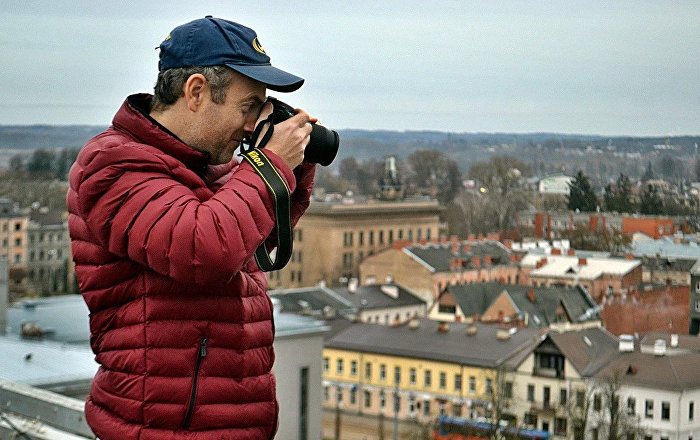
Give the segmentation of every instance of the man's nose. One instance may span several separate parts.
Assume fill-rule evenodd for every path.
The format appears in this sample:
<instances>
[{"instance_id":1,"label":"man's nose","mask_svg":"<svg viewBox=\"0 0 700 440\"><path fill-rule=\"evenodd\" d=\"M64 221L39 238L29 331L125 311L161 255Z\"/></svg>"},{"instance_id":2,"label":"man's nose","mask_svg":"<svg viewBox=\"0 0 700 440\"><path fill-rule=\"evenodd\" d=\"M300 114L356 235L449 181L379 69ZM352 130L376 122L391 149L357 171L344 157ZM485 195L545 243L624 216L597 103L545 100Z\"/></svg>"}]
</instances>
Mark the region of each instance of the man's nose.
<instances>
[{"instance_id":1,"label":"man's nose","mask_svg":"<svg viewBox=\"0 0 700 440\"><path fill-rule=\"evenodd\" d=\"M257 120L257 117L251 117L253 118L248 118L246 122L243 127L243 128L247 135L252 135L255 129L255 125Z\"/></svg>"}]
</instances>

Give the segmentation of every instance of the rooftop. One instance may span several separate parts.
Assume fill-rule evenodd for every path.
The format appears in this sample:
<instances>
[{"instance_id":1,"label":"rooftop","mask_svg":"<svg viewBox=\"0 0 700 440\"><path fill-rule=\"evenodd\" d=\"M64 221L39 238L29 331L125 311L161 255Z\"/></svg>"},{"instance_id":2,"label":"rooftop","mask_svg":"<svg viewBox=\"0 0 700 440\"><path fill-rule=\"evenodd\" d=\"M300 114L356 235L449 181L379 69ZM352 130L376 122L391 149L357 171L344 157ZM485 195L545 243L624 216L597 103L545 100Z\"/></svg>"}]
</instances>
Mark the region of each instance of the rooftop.
<instances>
[{"instance_id":1,"label":"rooftop","mask_svg":"<svg viewBox=\"0 0 700 440\"><path fill-rule=\"evenodd\" d=\"M355 323L326 342L326 348L331 348L456 363L460 364L492 368L502 364L528 347L533 347L539 342L538 331L530 329L520 329L513 331L496 326L481 324L468 325L463 323L452 323L446 324L426 319L415 319L408 323L396 326L361 323ZM505 331L508 335L507 339L500 339L496 336ZM466 329L473 326L476 330L471 336ZM447 331L438 331L442 326L446 326Z\"/></svg>"},{"instance_id":2,"label":"rooftop","mask_svg":"<svg viewBox=\"0 0 700 440\"><path fill-rule=\"evenodd\" d=\"M548 277L565 278L585 280L593 280L598 278L604 274L609 275L625 275L641 264L641 261L635 260L616 258L586 258L574 256L556 255L548 255L544 257L541 255L529 254L522 258L522 266L534 268L530 273L530 277ZM537 269L537 264L544 258L546 258L546 263ZM582 259L585 260L585 264L580 264Z\"/></svg>"},{"instance_id":3,"label":"rooftop","mask_svg":"<svg viewBox=\"0 0 700 440\"><path fill-rule=\"evenodd\" d=\"M560 308L565 312L569 321L574 323L599 320L596 304L586 292L579 288L557 288L533 287L517 285L505 285L497 283L490 282L486 283L461 284L448 286L446 290L452 294L466 316L483 314L501 294L507 294L519 313L525 313L529 314L528 327L542 328L560 321L557 315ZM529 299L531 293L534 300Z\"/></svg>"},{"instance_id":4,"label":"rooftop","mask_svg":"<svg viewBox=\"0 0 700 440\"><path fill-rule=\"evenodd\" d=\"M22 323L34 323L41 329L46 339L71 343L89 342L89 311L81 295L63 295L51 297L21 300L11 306L8 310L8 322L7 333L18 336L20 335Z\"/></svg>"},{"instance_id":5,"label":"rooftop","mask_svg":"<svg viewBox=\"0 0 700 440\"><path fill-rule=\"evenodd\" d=\"M429 243L422 245L414 245L403 248L403 252L415 259L428 268L431 272L442 272L452 270L451 262L456 259L462 259L466 264L465 268L474 268L473 258L478 258L480 266L484 264L485 257L489 257L492 264L511 264L510 259L510 252L502 243L492 240L482 240L480 241L459 241L455 242L449 241L445 243Z\"/></svg>"},{"instance_id":6,"label":"rooftop","mask_svg":"<svg viewBox=\"0 0 700 440\"><path fill-rule=\"evenodd\" d=\"M424 305L427 303L403 287L395 283L385 283L379 284L333 288L333 291L353 305L358 311L394 308L399 307Z\"/></svg>"}]
</instances>

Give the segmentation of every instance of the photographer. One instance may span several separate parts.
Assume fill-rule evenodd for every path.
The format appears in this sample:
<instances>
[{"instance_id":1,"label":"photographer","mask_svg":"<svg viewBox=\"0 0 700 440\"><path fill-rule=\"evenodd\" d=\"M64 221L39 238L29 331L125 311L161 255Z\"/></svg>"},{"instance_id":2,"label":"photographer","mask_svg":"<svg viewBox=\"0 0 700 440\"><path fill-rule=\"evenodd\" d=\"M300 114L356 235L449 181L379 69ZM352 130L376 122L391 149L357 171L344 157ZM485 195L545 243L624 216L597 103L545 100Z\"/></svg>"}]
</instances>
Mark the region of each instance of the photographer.
<instances>
[{"instance_id":1,"label":"photographer","mask_svg":"<svg viewBox=\"0 0 700 440\"><path fill-rule=\"evenodd\" d=\"M234 159L234 151L273 109L266 101L266 89L289 93L301 87L303 79L272 67L253 29L225 20L208 17L176 27L160 46L159 72L154 95L130 95L113 118L113 125L85 145L71 171L67 200L73 254L79 286L90 311L91 346L100 365L85 406L86 420L100 440L159 439L268 439L275 436L278 408L272 371L274 330L266 277L252 256L275 228L274 199L260 174L247 162ZM315 119L300 110L275 126L262 152L290 190L291 221L294 225L308 206L316 165L302 161Z\"/></svg>"}]
</instances>

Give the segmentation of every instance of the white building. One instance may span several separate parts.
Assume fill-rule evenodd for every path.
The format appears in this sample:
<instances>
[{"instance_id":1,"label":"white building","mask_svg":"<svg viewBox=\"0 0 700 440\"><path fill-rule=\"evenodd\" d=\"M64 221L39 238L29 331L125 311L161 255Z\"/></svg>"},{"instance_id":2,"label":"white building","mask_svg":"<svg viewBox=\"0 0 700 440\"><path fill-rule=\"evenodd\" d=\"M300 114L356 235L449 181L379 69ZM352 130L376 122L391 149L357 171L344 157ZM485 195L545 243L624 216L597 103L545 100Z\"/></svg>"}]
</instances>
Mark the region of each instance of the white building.
<instances>
[{"instance_id":1,"label":"white building","mask_svg":"<svg viewBox=\"0 0 700 440\"><path fill-rule=\"evenodd\" d=\"M539 181L538 186L538 191L543 194L558 194L569 195L569 185L575 178L563 175L554 175L543 178Z\"/></svg>"}]
</instances>

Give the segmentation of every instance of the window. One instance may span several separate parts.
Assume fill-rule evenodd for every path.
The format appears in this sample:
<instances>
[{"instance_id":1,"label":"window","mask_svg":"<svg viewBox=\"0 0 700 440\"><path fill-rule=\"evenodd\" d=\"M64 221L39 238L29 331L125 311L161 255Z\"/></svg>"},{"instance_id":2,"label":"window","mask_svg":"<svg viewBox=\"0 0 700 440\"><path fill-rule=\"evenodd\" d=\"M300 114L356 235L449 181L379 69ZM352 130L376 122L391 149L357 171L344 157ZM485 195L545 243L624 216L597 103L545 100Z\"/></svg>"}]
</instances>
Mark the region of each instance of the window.
<instances>
[{"instance_id":1,"label":"window","mask_svg":"<svg viewBox=\"0 0 700 440\"><path fill-rule=\"evenodd\" d=\"M576 407L581 409L584 405L585 401L585 395L584 391L580 390L576 390Z\"/></svg>"},{"instance_id":2,"label":"window","mask_svg":"<svg viewBox=\"0 0 700 440\"><path fill-rule=\"evenodd\" d=\"M14 226L14 230L16 231L20 231L21 229L21 223L15 223Z\"/></svg>"},{"instance_id":3,"label":"window","mask_svg":"<svg viewBox=\"0 0 700 440\"><path fill-rule=\"evenodd\" d=\"M488 378L487 378L485 382L485 393L488 394L492 394L493 390L492 383L492 379Z\"/></svg>"},{"instance_id":4,"label":"window","mask_svg":"<svg viewBox=\"0 0 700 440\"><path fill-rule=\"evenodd\" d=\"M323 371L326 373L330 372L329 371L329 359L328 357L324 357L323 360Z\"/></svg>"},{"instance_id":5,"label":"window","mask_svg":"<svg viewBox=\"0 0 700 440\"><path fill-rule=\"evenodd\" d=\"M300 394L299 417L299 438L303 440L308 439L308 412L309 378L309 367L303 367L300 371Z\"/></svg>"},{"instance_id":6,"label":"window","mask_svg":"<svg viewBox=\"0 0 700 440\"><path fill-rule=\"evenodd\" d=\"M357 392L356 388L351 388L350 391L350 402L348 402L352 405L356 404L356 396Z\"/></svg>"},{"instance_id":7,"label":"window","mask_svg":"<svg viewBox=\"0 0 700 440\"><path fill-rule=\"evenodd\" d=\"M388 243L391 244L393 243L393 230L389 230L388 233Z\"/></svg>"},{"instance_id":8,"label":"window","mask_svg":"<svg viewBox=\"0 0 700 440\"><path fill-rule=\"evenodd\" d=\"M476 380L474 376L470 376L469 379L469 392L473 394L474 393L476 392Z\"/></svg>"},{"instance_id":9,"label":"window","mask_svg":"<svg viewBox=\"0 0 700 440\"><path fill-rule=\"evenodd\" d=\"M379 377L380 381L386 381L386 365L384 364L380 364L380 366Z\"/></svg>"},{"instance_id":10,"label":"window","mask_svg":"<svg viewBox=\"0 0 700 440\"><path fill-rule=\"evenodd\" d=\"M634 415L636 412L636 399L633 397L628 397L627 402L627 411L628 415Z\"/></svg>"},{"instance_id":11,"label":"window","mask_svg":"<svg viewBox=\"0 0 700 440\"><path fill-rule=\"evenodd\" d=\"M696 293L700 293L700 281L699 281L697 282L696 283Z\"/></svg>"},{"instance_id":12,"label":"window","mask_svg":"<svg viewBox=\"0 0 700 440\"><path fill-rule=\"evenodd\" d=\"M438 312L440 313L455 314L456 312L456 306L454 305L447 305L439 304L438 308Z\"/></svg>"},{"instance_id":13,"label":"window","mask_svg":"<svg viewBox=\"0 0 700 440\"><path fill-rule=\"evenodd\" d=\"M649 399L645 400L645 418L653 418L653 400L647 400Z\"/></svg>"},{"instance_id":14,"label":"window","mask_svg":"<svg viewBox=\"0 0 700 440\"><path fill-rule=\"evenodd\" d=\"M527 401L530 402L534 402L535 387L531 384L528 384L527 389Z\"/></svg>"},{"instance_id":15,"label":"window","mask_svg":"<svg viewBox=\"0 0 700 440\"><path fill-rule=\"evenodd\" d=\"M364 390L364 404L365 408L369 408L371 405L371 395L370 391L366 390Z\"/></svg>"},{"instance_id":16,"label":"window","mask_svg":"<svg viewBox=\"0 0 700 440\"><path fill-rule=\"evenodd\" d=\"M462 375L460 374L455 374L454 381L454 387L455 391L461 391L462 387Z\"/></svg>"},{"instance_id":17,"label":"window","mask_svg":"<svg viewBox=\"0 0 700 440\"><path fill-rule=\"evenodd\" d=\"M561 388L560 391L560 393L559 402L561 406L565 406L567 402L567 391L565 388Z\"/></svg>"},{"instance_id":18,"label":"window","mask_svg":"<svg viewBox=\"0 0 700 440\"><path fill-rule=\"evenodd\" d=\"M667 421L670 420L670 402L668 402L664 401L663 403L662 401L661 414L661 420Z\"/></svg>"},{"instance_id":19,"label":"window","mask_svg":"<svg viewBox=\"0 0 700 440\"><path fill-rule=\"evenodd\" d=\"M370 378L371 380L372 373L371 375L372 369L372 364L369 362L368 361L365 365L365 379L369 380Z\"/></svg>"},{"instance_id":20,"label":"window","mask_svg":"<svg viewBox=\"0 0 700 440\"><path fill-rule=\"evenodd\" d=\"M343 363L343 359L338 359L337 362L337 374L342 376L344 367Z\"/></svg>"},{"instance_id":21,"label":"window","mask_svg":"<svg viewBox=\"0 0 700 440\"><path fill-rule=\"evenodd\" d=\"M374 245L374 231L369 231L369 245Z\"/></svg>"},{"instance_id":22,"label":"window","mask_svg":"<svg viewBox=\"0 0 700 440\"><path fill-rule=\"evenodd\" d=\"M412 385L416 385L416 369L414 368L410 368L409 371L409 383Z\"/></svg>"},{"instance_id":23,"label":"window","mask_svg":"<svg viewBox=\"0 0 700 440\"><path fill-rule=\"evenodd\" d=\"M428 228L426 230L426 240L430 240L431 238L431 230L432 229Z\"/></svg>"},{"instance_id":24,"label":"window","mask_svg":"<svg viewBox=\"0 0 700 440\"><path fill-rule=\"evenodd\" d=\"M424 416L430 416L431 414L430 400L424 400L423 405L423 412Z\"/></svg>"},{"instance_id":25,"label":"window","mask_svg":"<svg viewBox=\"0 0 700 440\"><path fill-rule=\"evenodd\" d=\"M342 403L343 399L343 389L341 386L337 386L336 391L336 398L338 403Z\"/></svg>"},{"instance_id":26,"label":"window","mask_svg":"<svg viewBox=\"0 0 700 440\"><path fill-rule=\"evenodd\" d=\"M19 254L15 254L14 259L14 261L16 264L21 263L21 255Z\"/></svg>"},{"instance_id":27,"label":"window","mask_svg":"<svg viewBox=\"0 0 700 440\"><path fill-rule=\"evenodd\" d=\"M358 244L360 245L364 245L364 233L363 231L359 231L358 234Z\"/></svg>"},{"instance_id":28,"label":"window","mask_svg":"<svg viewBox=\"0 0 700 440\"><path fill-rule=\"evenodd\" d=\"M537 419L537 414L528 413L524 413L524 424L531 427L535 428L537 427L537 423L538 417Z\"/></svg>"},{"instance_id":29,"label":"window","mask_svg":"<svg viewBox=\"0 0 700 440\"><path fill-rule=\"evenodd\" d=\"M421 240L422 236L422 229L420 228L418 228L416 234L416 238L419 242Z\"/></svg>"},{"instance_id":30,"label":"window","mask_svg":"<svg viewBox=\"0 0 700 440\"><path fill-rule=\"evenodd\" d=\"M323 396L325 401L328 401L329 399L329 388L328 386L324 386L323 389Z\"/></svg>"},{"instance_id":31,"label":"window","mask_svg":"<svg viewBox=\"0 0 700 440\"><path fill-rule=\"evenodd\" d=\"M410 415L414 415L415 414L416 406L415 396L413 395L409 395L409 413Z\"/></svg>"},{"instance_id":32,"label":"window","mask_svg":"<svg viewBox=\"0 0 700 440\"><path fill-rule=\"evenodd\" d=\"M695 310L696 312L700 312L700 300L696 300L695 305Z\"/></svg>"},{"instance_id":33,"label":"window","mask_svg":"<svg viewBox=\"0 0 700 440\"><path fill-rule=\"evenodd\" d=\"M400 383L401 381L401 369L399 366L395 366L394 369L394 383Z\"/></svg>"},{"instance_id":34,"label":"window","mask_svg":"<svg viewBox=\"0 0 700 440\"><path fill-rule=\"evenodd\" d=\"M426 370L424 374L424 386L426 387L430 387L432 386L431 370Z\"/></svg>"},{"instance_id":35,"label":"window","mask_svg":"<svg viewBox=\"0 0 700 440\"><path fill-rule=\"evenodd\" d=\"M378 241L380 245L383 245L384 243L384 231L382 230L379 231Z\"/></svg>"},{"instance_id":36,"label":"window","mask_svg":"<svg viewBox=\"0 0 700 440\"><path fill-rule=\"evenodd\" d=\"M596 411L600 411L602 407L602 402L601 395L599 394L595 394L593 398L593 410Z\"/></svg>"},{"instance_id":37,"label":"window","mask_svg":"<svg viewBox=\"0 0 700 440\"><path fill-rule=\"evenodd\" d=\"M357 374L357 362L358 361L352 360L350 364L350 375L352 376L356 376Z\"/></svg>"},{"instance_id":38,"label":"window","mask_svg":"<svg viewBox=\"0 0 700 440\"><path fill-rule=\"evenodd\" d=\"M688 420L691 421L694 419L694 401L690 401L688 407Z\"/></svg>"},{"instance_id":39,"label":"window","mask_svg":"<svg viewBox=\"0 0 700 440\"><path fill-rule=\"evenodd\" d=\"M506 398L512 398L513 396L513 382L509 381L505 381L504 384L503 397Z\"/></svg>"},{"instance_id":40,"label":"window","mask_svg":"<svg viewBox=\"0 0 700 440\"><path fill-rule=\"evenodd\" d=\"M380 402L380 407L381 409L385 409L386 405L386 399L384 390L380 390L379 394Z\"/></svg>"},{"instance_id":41,"label":"window","mask_svg":"<svg viewBox=\"0 0 700 440\"><path fill-rule=\"evenodd\" d=\"M14 245L17 247L21 246L21 238L16 238L14 241Z\"/></svg>"},{"instance_id":42,"label":"window","mask_svg":"<svg viewBox=\"0 0 700 440\"><path fill-rule=\"evenodd\" d=\"M566 436L567 432L567 419L565 418L556 417L554 421L554 434L557 435L562 436Z\"/></svg>"},{"instance_id":43,"label":"window","mask_svg":"<svg viewBox=\"0 0 700 440\"><path fill-rule=\"evenodd\" d=\"M441 389L445 389L446 387L446 373L444 372L440 372L439 375L439 388Z\"/></svg>"}]
</instances>

